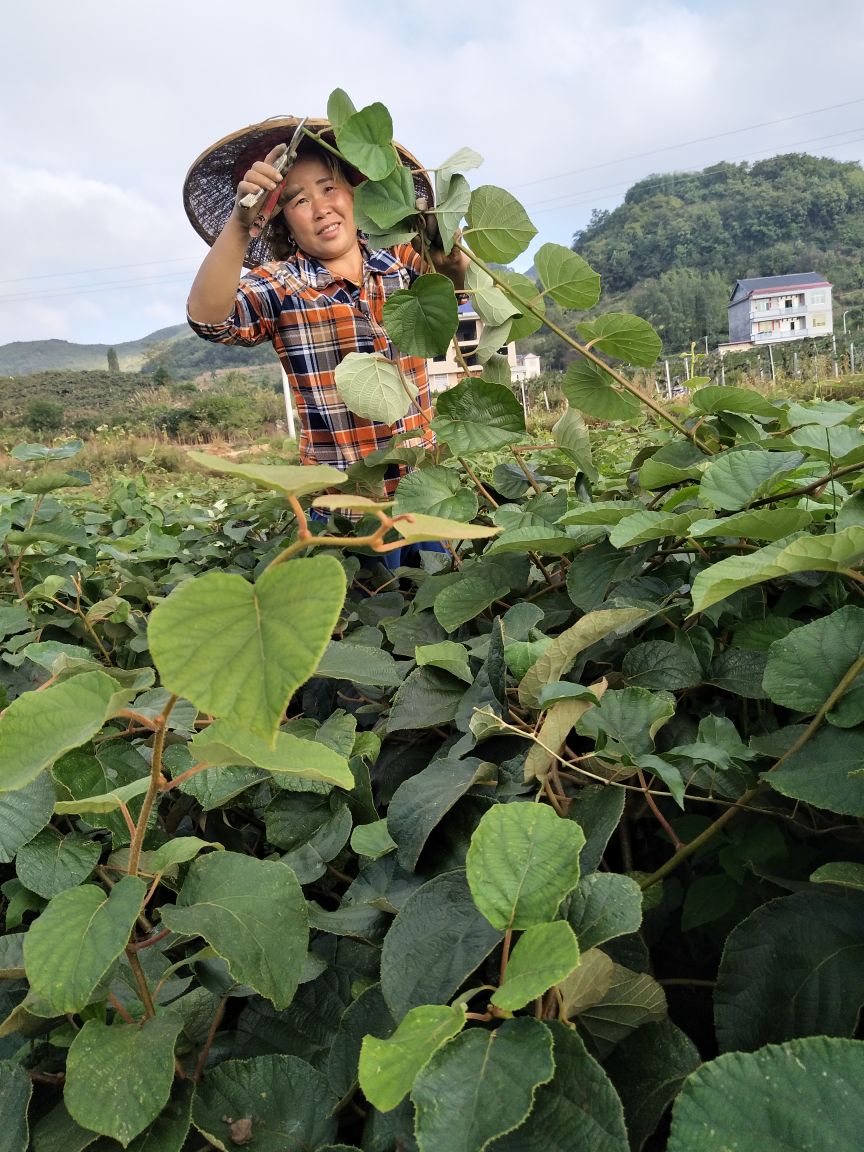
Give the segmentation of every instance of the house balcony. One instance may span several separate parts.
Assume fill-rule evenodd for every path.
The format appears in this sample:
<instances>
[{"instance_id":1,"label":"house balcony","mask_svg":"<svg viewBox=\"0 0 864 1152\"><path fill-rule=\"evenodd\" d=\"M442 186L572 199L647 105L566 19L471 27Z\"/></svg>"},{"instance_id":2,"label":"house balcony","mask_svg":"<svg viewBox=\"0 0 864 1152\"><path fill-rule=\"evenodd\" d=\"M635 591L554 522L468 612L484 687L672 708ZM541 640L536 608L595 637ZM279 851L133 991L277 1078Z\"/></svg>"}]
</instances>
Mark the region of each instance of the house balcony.
<instances>
[{"instance_id":1,"label":"house balcony","mask_svg":"<svg viewBox=\"0 0 864 1152\"><path fill-rule=\"evenodd\" d=\"M783 307L777 306L767 310L750 310L749 317L751 322L756 321L774 319L785 317L794 317L806 315L808 310L805 304L793 307Z\"/></svg>"},{"instance_id":2,"label":"house balcony","mask_svg":"<svg viewBox=\"0 0 864 1152\"><path fill-rule=\"evenodd\" d=\"M792 331L758 332L753 332L751 336L752 342L758 345L765 344L770 344L807 338L816 334L807 328L801 327ZM824 334L823 331L818 334Z\"/></svg>"}]
</instances>

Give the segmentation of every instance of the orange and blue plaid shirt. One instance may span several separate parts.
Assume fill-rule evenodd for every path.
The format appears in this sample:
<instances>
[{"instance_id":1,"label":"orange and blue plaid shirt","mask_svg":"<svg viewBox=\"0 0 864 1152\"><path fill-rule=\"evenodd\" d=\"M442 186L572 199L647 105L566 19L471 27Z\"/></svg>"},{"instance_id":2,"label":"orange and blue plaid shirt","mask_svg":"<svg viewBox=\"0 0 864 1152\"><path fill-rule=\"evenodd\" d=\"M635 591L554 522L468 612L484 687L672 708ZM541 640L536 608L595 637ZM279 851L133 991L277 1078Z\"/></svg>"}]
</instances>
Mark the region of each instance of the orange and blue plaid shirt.
<instances>
[{"instance_id":1,"label":"orange and blue plaid shirt","mask_svg":"<svg viewBox=\"0 0 864 1152\"><path fill-rule=\"evenodd\" d=\"M290 381L301 425L299 452L302 463L323 463L344 470L359 459L384 446L397 433L417 431L417 438L406 438L402 444L430 447L435 440L426 423L432 414L425 359L399 355L383 327L383 305L392 292L409 287L421 272L421 258L409 244L371 251L361 242L364 259L362 286L334 277L322 263L299 252L291 260L268 262L241 278L233 314L221 324L202 324L188 318L193 331L210 341L251 346L271 340ZM344 357L353 352L376 353L398 361L404 374L418 389L417 403L425 419L413 408L405 418L391 426L367 420L350 412L335 389L335 370ZM390 466L384 482L386 494L392 495L405 466Z\"/></svg>"}]
</instances>

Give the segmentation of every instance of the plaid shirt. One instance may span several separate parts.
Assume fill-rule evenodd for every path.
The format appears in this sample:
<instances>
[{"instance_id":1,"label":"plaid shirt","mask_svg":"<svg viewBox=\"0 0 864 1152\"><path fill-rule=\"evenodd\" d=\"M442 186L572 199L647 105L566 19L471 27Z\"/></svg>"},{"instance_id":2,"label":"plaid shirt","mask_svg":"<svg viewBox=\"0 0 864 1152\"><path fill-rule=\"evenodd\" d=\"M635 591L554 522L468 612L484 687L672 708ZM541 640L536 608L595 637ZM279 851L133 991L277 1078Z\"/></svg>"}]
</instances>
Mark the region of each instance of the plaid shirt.
<instances>
[{"instance_id":1,"label":"plaid shirt","mask_svg":"<svg viewBox=\"0 0 864 1152\"><path fill-rule=\"evenodd\" d=\"M241 278L233 314L221 324L201 324L187 317L195 333L211 341L250 346L271 340L290 380L301 424L299 450L302 463L325 463L345 471L354 462L385 445L397 433L417 430L417 436L402 443L430 447L434 438L415 408L402 420L391 426L366 420L349 411L335 389L335 369L349 352L373 352L398 360L405 375L418 389L417 403L427 419L432 415L425 359L398 355L382 324L384 302L395 291L408 288L421 272L421 260L410 244L372 251L360 242L364 257L362 287L334 277L321 263L298 252L292 260L264 264ZM384 482L386 493L392 495L405 466L390 466Z\"/></svg>"}]
</instances>

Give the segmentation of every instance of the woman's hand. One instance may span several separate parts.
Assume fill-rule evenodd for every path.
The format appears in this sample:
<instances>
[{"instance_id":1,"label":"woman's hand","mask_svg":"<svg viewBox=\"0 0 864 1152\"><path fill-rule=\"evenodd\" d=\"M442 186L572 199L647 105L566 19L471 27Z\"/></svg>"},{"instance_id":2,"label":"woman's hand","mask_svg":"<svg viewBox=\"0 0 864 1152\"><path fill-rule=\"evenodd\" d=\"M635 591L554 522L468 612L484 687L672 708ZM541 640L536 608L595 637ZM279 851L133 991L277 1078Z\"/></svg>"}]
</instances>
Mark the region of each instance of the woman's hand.
<instances>
[{"instance_id":1,"label":"woman's hand","mask_svg":"<svg viewBox=\"0 0 864 1152\"><path fill-rule=\"evenodd\" d=\"M426 246L428 257L436 272L447 276L454 284L455 288L460 289L464 287L464 280L469 261L467 256L455 246L462 238L461 230L457 229L454 235L454 246L447 254L443 248L438 224L434 213L428 211L428 201L422 197L417 199L416 203L427 242Z\"/></svg>"},{"instance_id":2,"label":"woman's hand","mask_svg":"<svg viewBox=\"0 0 864 1152\"><path fill-rule=\"evenodd\" d=\"M272 149L263 161L255 161L238 184L233 213L236 220L246 229L250 228L261 210L266 196L283 183L283 176L273 164L287 151L287 144L283 143ZM255 203L249 207L244 207L241 202L246 196L256 196Z\"/></svg>"}]
</instances>

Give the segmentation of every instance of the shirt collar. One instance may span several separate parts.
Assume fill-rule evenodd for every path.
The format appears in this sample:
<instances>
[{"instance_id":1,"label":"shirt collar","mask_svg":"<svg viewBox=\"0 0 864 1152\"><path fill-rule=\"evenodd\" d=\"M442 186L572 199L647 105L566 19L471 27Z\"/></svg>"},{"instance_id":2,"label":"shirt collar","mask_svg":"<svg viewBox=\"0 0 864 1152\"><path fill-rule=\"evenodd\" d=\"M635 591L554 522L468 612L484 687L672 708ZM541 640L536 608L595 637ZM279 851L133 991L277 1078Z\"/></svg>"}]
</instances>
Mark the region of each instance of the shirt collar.
<instances>
[{"instance_id":1,"label":"shirt collar","mask_svg":"<svg viewBox=\"0 0 864 1152\"><path fill-rule=\"evenodd\" d=\"M296 267L298 278L311 287L321 290L336 282L336 278L320 261L298 250L290 262ZM364 272L370 272L379 274L391 272L401 267L401 262L390 249L384 248L374 250L370 249L368 242L361 234L360 245L364 260Z\"/></svg>"}]
</instances>

